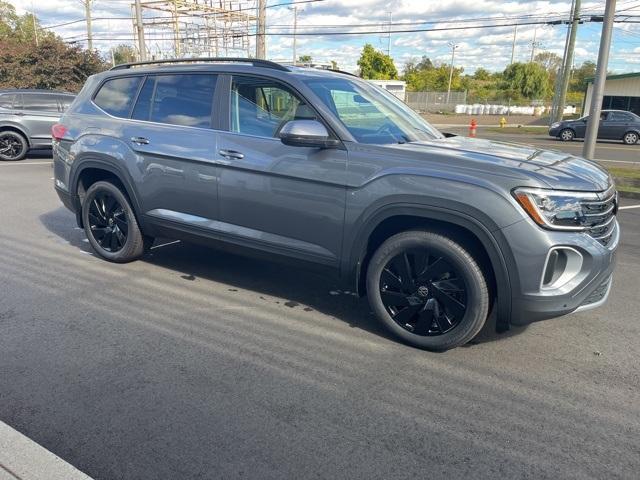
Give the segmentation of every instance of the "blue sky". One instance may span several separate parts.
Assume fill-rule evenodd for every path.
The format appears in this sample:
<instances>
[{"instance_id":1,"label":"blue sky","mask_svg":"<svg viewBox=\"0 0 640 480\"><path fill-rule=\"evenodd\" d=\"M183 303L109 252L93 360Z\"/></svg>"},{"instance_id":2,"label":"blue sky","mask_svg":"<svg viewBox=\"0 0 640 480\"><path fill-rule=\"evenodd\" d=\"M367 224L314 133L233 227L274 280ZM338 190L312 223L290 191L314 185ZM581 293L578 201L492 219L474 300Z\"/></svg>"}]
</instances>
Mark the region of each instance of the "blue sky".
<instances>
[{"instance_id":1,"label":"blue sky","mask_svg":"<svg viewBox=\"0 0 640 480\"><path fill-rule=\"evenodd\" d=\"M525 16L568 15L571 1L552 1L450 0L446 2L435 0L324 0L299 5L298 21L299 31L314 34L297 38L297 55L309 54L318 61L336 60L342 69L354 71L362 46L367 42L386 52L388 39L387 34L327 36L325 26L337 26L339 31L386 30L390 15L393 22L406 25L394 25L393 29L461 27L475 25L471 20L491 17L490 23L526 22ZM390 52L400 70L407 60L425 55L437 62L449 63L451 51L448 42L458 44L455 63L471 73L480 66L493 71L504 69L510 60L514 26L479 29L468 28L446 31L392 33L390 45ZM93 18L110 17L109 20L94 20L94 46L107 55L110 47L122 43L132 44L131 0L94 0ZM614 32L609 69L616 73L640 71L640 23L617 23ZM84 19L84 8L79 0L9 0L21 13L33 10L45 26ZM566 26L546 26L520 25L518 30L515 58L521 61L529 60L534 35L539 44L536 51L551 51L562 55ZM586 23L579 26L575 64L596 59L602 23ZM275 33L290 33L294 14L289 6L267 8L268 31ZM267 43L268 58L276 60L292 60L292 35L268 36ZM51 29L64 38L86 44L85 24L81 22ZM635 21L640 20L640 0L618 0L617 12L622 15L636 15ZM604 1L583 1L582 13L596 14L604 12ZM155 49L169 48L169 41L155 41ZM244 8L253 8L256 0L244 0ZM269 0L269 6L297 0ZM238 50L228 54L244 54ZM369 27L354 27L364 24Z\"/></svg>"}]
</instances>

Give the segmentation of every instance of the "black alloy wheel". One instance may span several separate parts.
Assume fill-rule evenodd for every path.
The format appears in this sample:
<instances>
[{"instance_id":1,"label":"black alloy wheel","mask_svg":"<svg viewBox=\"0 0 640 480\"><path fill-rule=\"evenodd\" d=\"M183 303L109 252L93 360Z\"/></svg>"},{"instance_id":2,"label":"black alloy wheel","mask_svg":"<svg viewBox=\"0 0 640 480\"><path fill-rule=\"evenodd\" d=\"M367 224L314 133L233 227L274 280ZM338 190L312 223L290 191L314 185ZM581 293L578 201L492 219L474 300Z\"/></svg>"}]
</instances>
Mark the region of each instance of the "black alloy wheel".
<instances>
[{"instance_id":1,"label":"black alloy wheel","mask_svg":"<svg viewBox=\"0 0 640 480\"><path fill-rule=\"evenodd\" d=\"M118 263L127 263L138 259L153 245L153 238L144 234L139 226L136 216L128 198L120 187L109 181L98 181L89 187L82 201L82 220L86 235L93 249L102 257L107 260Z\"/></svg>"},{"instance_id":2,"label":"black alloy wheel","mask_svg":"<svg viewBox=\"0 0 640 480\"><path fill-rule=\"evenodd\" d=\"M22 135L13 131L4 131L0 133L0 160L13 161L20 160L25 157L28 149L28 143Z\"/></svg>"},{"instance_id":3,"label":"black alloy wheel","mask_svg":"<svg viewBox=\"0 0 640 480\"><path fill-rule=\"evenodd\" d=\"M380 277L379 289L381 298L387 312L400 327L414 334L424 336L433 336L445 334L453 329L461 322L467 310L466 285L454 266L439 254L433 254L428 251L418 249L405 251L392 258L385 266Z\"/></svg>"},{"instance_id":4,"label":"black alloy wheel","mask_svg":"<svg viewBox=\"0 0 640 480\"><path fill-rule=\"evenodd\" d=\"M89 227L96 241L102 248L108 252L115 253L121 250L126 243L129 229L127 218L123 207L118 201L110 192L100 191L94 197L90 204L88 216L89 220Z\"/></svg>"},{"instance_id":5,"label":"black alloy wheel","mask_svg":"<svg viewBox=\"0 0 640 480\"><path fill-rule=\"evenodd\" d=\"M393 235L382 243L373 254L367 265L366 278L367 294L372 310L389 331L410 345L430 350L441 351L465 344L478 334L487 320L490 301L489 287L482 268L476 258L455 236L423 230L410 230Z\"/></svg>"}]
</instances>

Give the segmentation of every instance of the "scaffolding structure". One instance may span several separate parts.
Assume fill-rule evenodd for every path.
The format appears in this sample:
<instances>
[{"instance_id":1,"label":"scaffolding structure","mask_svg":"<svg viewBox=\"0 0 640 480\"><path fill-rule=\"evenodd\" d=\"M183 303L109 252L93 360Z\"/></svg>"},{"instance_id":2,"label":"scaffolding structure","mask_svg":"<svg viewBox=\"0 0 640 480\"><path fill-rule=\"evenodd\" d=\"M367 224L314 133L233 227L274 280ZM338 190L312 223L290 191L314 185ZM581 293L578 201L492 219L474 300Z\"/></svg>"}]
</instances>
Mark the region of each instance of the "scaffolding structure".
<instances>
[{"instance_id":1,"label":"scaffolding structure","mask_svg":"<svg viewBox=\"0 0 640 480\"><path fill-rule=\"evenodd\" d=\"M250 39L256 27L256 0L150 0L141 2L143 28L148 58L157 59L211 56L252 56L252 47ZM138 32L136 15L132 14L134 38L138 46ZM135 9L135 4L131 4L133 13Z\"/></svg>"}]
</instances>

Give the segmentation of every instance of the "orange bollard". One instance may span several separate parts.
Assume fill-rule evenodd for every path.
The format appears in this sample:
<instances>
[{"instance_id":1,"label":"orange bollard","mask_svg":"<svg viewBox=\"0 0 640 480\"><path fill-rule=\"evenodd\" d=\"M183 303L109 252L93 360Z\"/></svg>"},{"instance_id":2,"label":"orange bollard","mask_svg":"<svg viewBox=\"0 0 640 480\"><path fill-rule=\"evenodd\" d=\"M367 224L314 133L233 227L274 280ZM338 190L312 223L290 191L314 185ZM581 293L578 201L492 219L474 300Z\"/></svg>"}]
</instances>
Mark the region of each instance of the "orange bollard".
<instances>
[{"instance_id":1,"label":"orange bollard","mask_svg":"<svg viewBox=\"0 0 640 480\"><path fill-rule=\"evenodd\" d=\"M475 119L472 119L469 128L469 136L472 137L476 137L477 125L477 123Z\"/></svg>"}]
</instances>

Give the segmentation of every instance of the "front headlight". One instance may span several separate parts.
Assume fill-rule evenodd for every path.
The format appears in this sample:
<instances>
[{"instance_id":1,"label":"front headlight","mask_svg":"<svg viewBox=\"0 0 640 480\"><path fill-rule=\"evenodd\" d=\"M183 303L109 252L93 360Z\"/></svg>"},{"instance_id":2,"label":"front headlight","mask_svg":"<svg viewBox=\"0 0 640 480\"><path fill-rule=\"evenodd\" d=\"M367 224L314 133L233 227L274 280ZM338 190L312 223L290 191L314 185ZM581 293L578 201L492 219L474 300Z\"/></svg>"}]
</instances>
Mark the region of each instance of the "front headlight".
<instances>
[{"instance_id":1,"label":"front headlight","mask_svg":"<svg viewBox=\"0 0 640 480\"><path fill-rule=\"evenodd\" d=\"M549 128L556 128L560 126L560 122L556 122L550 125L552 126Z\"/></svg>"},{"instance_id":2,"label":"front headlight","mask_svg":"<svg viewBox=\"0 0 640 480\"><path fill-rule=\"evenodd\" d=\"M524 187L513 189L513 196L534 221L539 225L545 228L556 230L584 231L588 226L583 210L583 202L598 201L599 197L596 193L552 190Z\"/></svg>"}]
</instances>

